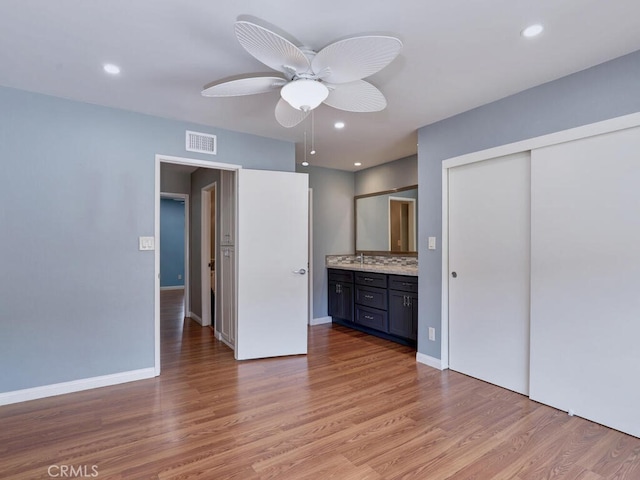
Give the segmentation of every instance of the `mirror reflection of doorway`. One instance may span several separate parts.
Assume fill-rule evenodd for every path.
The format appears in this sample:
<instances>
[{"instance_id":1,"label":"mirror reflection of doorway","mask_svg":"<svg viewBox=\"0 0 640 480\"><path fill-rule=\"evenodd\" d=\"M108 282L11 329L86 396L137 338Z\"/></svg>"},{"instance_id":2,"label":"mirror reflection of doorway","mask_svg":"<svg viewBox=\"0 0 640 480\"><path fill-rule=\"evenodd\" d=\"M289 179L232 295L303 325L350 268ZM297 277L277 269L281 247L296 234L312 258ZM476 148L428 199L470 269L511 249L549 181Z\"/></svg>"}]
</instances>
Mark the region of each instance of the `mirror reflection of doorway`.
<instances>
[{"instance_id":1,"label":"mirror reflection of doorway","mask_svg":"<svg viewBox=\"0 0 640 480\"><path fill-rule=\"evenodd\" d=\"M389 232L390 236L389 241L389 250L392 252L407 252L416 251L415 206L415 199L395 198L389 198Z\"/></svg>"}]
</instances>

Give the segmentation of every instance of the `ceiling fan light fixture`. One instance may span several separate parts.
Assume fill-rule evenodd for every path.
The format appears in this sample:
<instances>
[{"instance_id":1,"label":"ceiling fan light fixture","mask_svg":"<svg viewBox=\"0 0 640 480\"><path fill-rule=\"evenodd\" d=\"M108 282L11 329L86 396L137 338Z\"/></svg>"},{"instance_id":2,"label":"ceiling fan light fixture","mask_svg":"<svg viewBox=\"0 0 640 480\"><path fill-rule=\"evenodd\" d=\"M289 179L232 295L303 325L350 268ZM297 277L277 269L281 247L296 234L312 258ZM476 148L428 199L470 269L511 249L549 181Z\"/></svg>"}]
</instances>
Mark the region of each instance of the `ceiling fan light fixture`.
<instances>
[{"instance_id":1,"label":"ceiling fan light fixture","mask_svg":"<svg viewBox=\"0 0 640 480\"><path fill-rule=\"evenodd\" d=\"M328 88L323 84L316 80L304 79L300 79L289 82L281 90L281 97L290 105L297 110L306 111L312 110L319 106L328 96L329 92Z\"/></svg>"}]
</instances>

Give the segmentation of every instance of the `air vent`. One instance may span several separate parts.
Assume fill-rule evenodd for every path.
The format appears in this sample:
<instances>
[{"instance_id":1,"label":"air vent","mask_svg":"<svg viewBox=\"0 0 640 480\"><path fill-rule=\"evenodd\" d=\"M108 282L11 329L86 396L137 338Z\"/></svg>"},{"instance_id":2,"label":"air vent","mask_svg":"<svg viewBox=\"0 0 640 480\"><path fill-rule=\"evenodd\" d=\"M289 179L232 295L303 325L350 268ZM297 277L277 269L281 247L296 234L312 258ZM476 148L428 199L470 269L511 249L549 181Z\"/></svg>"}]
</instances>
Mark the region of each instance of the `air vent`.
<instances>
[{"instance_id":1,"label":"air vent","mask_svg":"<svg viewBox=\"0 0 640 480\"><path fill-rule=\"evenodd\" d=\"M216 135L202 133L190 131L186 131L186 151L195 152L213 155L216 155L217 144Z\"/></svg>"}]
</instances>

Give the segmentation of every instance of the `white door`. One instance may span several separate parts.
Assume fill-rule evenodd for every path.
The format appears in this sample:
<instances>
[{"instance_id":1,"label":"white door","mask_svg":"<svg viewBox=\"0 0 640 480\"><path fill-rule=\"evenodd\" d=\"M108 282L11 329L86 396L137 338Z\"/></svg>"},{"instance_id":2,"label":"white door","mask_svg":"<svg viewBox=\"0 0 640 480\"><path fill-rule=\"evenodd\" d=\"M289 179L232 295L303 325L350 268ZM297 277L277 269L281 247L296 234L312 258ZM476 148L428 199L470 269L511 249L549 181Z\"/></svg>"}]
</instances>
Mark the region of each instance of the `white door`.
<instances>
[{"instance_id":1,"label":"white door","mask_svg":"<svg viewBox=\"0 0 640 480\"><path fill-rule=\"evenodd\" d=\"M530 235L530 154L526 152L449 169L449 364L451 369L527 395L529 384Z\"/></svg>"},{"instance_id":2,"label":"white door","mask_svg":"<svg viewBox=\"0 0 640 480\"><path fill-rule=\"evenodd\" d=\"M240 169L238 173L237 236L236 249L238 268L236 358L240 360L307 353L308 278L308 175L297 173Z\"/></svg>"}]
</instances>

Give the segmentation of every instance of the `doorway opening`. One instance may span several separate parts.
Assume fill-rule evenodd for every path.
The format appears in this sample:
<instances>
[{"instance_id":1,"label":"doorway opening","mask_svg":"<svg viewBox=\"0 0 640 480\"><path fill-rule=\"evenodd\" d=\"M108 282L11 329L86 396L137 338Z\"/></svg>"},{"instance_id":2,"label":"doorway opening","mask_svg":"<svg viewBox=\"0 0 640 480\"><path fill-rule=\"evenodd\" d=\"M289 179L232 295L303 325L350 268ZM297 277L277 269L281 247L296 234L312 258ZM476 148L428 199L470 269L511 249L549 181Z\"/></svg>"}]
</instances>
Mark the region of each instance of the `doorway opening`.
<instances>
[{"instance_id":1,"label":"doorway opening","mask_svg":"<svg viewBox=\"0 0 640 480\"><path fill-rule=\"evenodd\" d=\"M160 239L159 243L160 261L160 288L165 296L169 295L176 300L172 303L180 308L179 317L184 318L190 307L189 296L189 232L190 228L189 217L189 194L161 192L160 197Z\"/></svg>"},{"instance_id":2,"label":"doorway opening","mask_svg":"<svg viewBox=\"0 0 640 480\"><path fill-rule=\"evenodd\" d=\"M216 205L216 179L224 172L235 172L240 166L179 157L156 155L155 184L155 235L157 246L155 253L155 294L154 302L155 374L159 375L161 370L160 349L160 313L161 269L162 237L160 229L161 207L162 198L185 198L185 244L184 304L183 319L189 317L201 325L215 325L215 306L212 310L211 290L216 288L215 272L216 230L218 209ZM171 179L161 177L161 170L168 168L181 170L183 175L175 176ZM201 292L207 288L206 301L203 301ZM206 197L206 208L202 208L204 192ZM202 254L206 247L206 257ZM236 268L236 264L229 267Z\"/></svg>"}]
</instances>

